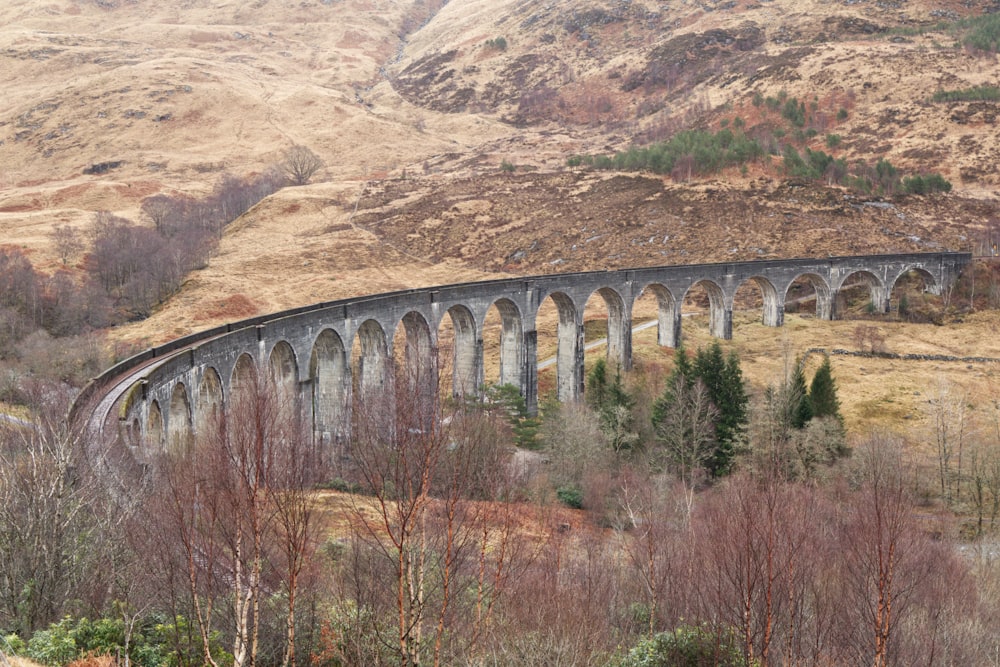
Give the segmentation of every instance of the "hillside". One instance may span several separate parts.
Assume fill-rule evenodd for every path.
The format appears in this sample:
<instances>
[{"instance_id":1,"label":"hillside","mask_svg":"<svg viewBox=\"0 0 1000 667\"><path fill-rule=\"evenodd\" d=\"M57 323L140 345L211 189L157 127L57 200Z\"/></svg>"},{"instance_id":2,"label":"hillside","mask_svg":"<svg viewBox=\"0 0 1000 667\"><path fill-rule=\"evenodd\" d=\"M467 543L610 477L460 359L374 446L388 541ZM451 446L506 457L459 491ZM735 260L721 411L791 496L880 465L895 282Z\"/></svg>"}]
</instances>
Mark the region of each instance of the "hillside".
<instances>
[{"instance_id":1,"label":"hillside","mask_svg":"<svg viewBox=\"0 0 1000 667\"><path fill-rule=\"evenodd\" d=\"M14 0L0 9L0 54L7 88L0 104L0 227L5 242L23 247L42 269L56 265L47 234L56 221L86 229L96 210L106 209L140 222L141 199L156 193L206 194L225 172L243 175L265 171L293 142L311 147L328 165L311 186L285 189L262 202L228 230L217 256L151 319L119 332L126 338L162 339L239 316L363 292L516 273L765 257L969 247L997 215L997 101L932 101L932 93L998 85L997 57L964 47L957 21L1000 9L996 1L826 2L619 2L347 1L220 3L194 0L166 5L145 0ZM787 177L779 154L694 179L568 169L571 154L606 155L692 128L713 132L736 121L767 142L794 132L772 100L797 100L808 116L795 145L870 164L885 158L905 174L940 173L954 185L950 194L912 195L885 201L822 182Z\"/></svg>"}]
</instances>

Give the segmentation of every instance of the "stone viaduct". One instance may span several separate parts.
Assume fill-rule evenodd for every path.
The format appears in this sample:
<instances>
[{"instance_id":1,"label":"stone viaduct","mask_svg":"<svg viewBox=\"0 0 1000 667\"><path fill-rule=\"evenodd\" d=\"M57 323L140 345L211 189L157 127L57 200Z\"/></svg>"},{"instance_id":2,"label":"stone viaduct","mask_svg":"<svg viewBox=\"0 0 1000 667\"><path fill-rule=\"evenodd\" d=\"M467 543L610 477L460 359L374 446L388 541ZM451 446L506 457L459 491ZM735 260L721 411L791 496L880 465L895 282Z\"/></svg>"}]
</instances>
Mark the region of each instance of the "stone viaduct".
<instances>
[{"instance_id":1,"label":"stone viaduct","mask_svg":"<svg viewBox=\"0 0 1000 667\"><path fill-rule=\"evenodd\" d=\"M731 339L734 296L743 283L753 283L763 297L762 322L769 326L782 326L786 296L792 283L807 281L815 289L817 318L836 319L838 294L847 284L866 283L875 310L888 313L891 291L899 278L912 270L922 276L926 290L937 294L949 289L971 257L969 253L931 253L757 261L642 268L535 276L407 290L317 304L234 323L192 335L143 352L112 367L85 387L72 408L71 419L86 423L92 437L122 438L140 461L153 452L188 440L252 377L268 377L283 396L289 397L311 428L317 448L349 437L353 402L392 390L397 360L419 384L407 389L438 394L438 331L447 316L453 330L452 394L477 395L484 385L484 320L494 307L502 323L499 339L499 383L518 386L532 412L537 407L538 377L536 316L545 299L552 299L558 312L556 388L558 400L571 401L581 397L584 386L584 305L597 294L607 308L608 358L628 369L632 358L632 306L642 293L653 293L658 304L658 344L675 347L681 339L681 303L692 288L700 285L708 297L711 335ZM405 336L405 350L392 349Z\"/></svg>"}]
</instances>

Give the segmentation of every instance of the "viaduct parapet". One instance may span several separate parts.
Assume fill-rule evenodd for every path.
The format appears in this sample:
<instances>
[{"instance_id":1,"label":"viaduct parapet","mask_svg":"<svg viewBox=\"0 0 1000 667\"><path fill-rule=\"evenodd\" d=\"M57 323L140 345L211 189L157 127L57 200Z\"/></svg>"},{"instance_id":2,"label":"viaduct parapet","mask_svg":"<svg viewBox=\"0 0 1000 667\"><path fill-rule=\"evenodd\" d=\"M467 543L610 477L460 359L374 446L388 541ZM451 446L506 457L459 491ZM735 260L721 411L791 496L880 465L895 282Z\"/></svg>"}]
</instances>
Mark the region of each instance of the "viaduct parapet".
<instances>
[{"instance_id":1,"label":"viaduct parapet","mask_svg":"<svg viewBox=\"0 0 1000 667\"><path fill-rule=\"evenodd\" d=\"M443 320L449 317L452 331L452 394L479 395L484 385L484 324L488 312L495 307L502 323L499 344L499 383L518 386L531 412L538 407L537 317L540 306L550 297L558 310L556 388L561 402L581 398L584 386L584 306L593 295L599 295L607 309L607 358L627 369L632 363L632 307L640 295L652 292L658 304L658 343L673 348L681 341L681 305L689 291L698 285L708 294L711 334L722 339L731 339L733 303L737 290L747 282L756 285L763 299L762 322L770 327L782 326L786 299L793 282L809 281L815 290L817 318L837 319L837 295L847 284L865 283L875 310L888 313L893 285L911 270L922 275L927 291L938 294L950 288L972 256L968 253L943 252L702 264L535 276L416 289L323 303L241 321L172 341L119 363L88 384L72 407L71 419L85 422L92 438L121 438L141 462L152 453L189 441L251 377L267 377L295 406L312 430L316 447L349 438L353 402L392 390L396 358L422 386L409 389L438 392L438 338ZM393 350L399 329L405 334L405 350Z\"/></svg>"}]
</instances>

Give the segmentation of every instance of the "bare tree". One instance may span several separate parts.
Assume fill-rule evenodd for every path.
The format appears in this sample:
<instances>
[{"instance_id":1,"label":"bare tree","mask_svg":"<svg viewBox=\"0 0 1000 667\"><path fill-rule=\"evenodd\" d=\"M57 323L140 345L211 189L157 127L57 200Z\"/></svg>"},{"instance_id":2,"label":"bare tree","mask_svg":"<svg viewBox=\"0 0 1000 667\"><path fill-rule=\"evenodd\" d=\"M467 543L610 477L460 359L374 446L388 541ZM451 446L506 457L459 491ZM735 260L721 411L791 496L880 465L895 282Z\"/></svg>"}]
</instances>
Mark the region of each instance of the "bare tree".
<instances>
[{"instance_id":1,"label":"bare tree","mask_svg":"<svg viewBox=\"0 0 1000 667\"><path fill-rule=\"evenodd\" d=\"M171 197L167 195L159 194L142 199L141 210L153 223L156 230L162 234L166 235L168 227L173 218L177 216L178 211L183 205L183 200Z\"/></svg>"},{"instance_id":2,"label":"bare tree","mask_svg":"<svg viewBox=\"0 0 1000 667\"><path fill-rule=\"evenodd\" d=\"M50 235L62 264L67 265L70 260L81 252L84 247L84 243L78 230L70 225L65 223L61 223L54 226Z\"/></svg>"},{"instance_id":3,"label":"bare tree","mask_svg":"<svg viewBox=\"0 0 1000 667\"><path fill-rule=\"evenodd\" d=\"M714 450L716 428L715 423L718 411L711 401L704 383L698 378L692 385L683 374L677 374L673 381L672 400L663 403L663 411L656 425L656 436L666 463L684 485L687 497L689 517L693 503L695 487L705 474L705 467Z\"/></svg>"},{"instance_id":4,"label":"bare tree","mask_svg":"<svg viewBox=\"0 0 1000 667\"><path fill-rule=\"evenodd\" d=\"M430 407L436 400L434 385L400 378L392 395L370 393L356 404L353 426L352 462L361 485L371 498L355 498L352 520L354 541L352 581L356 608L375 611L372 622L357 619L404 665L453 663L456 655L476 656L478 644L489 635L495 611L515 570L521 549L517 536L519 507L512 504L516 476L512 471L509 425L503 415L460 403L443 415ZM392 584L370 585L372 575ZM376 621L392 617L392 626Z\"/></svg>"},{"instance_id":5,"label":"bare tree","mask_svg":"<svg viewBox=\"0 0 1000 667\"><path fill-rule=\"evenodd\" d=\"M217 665L219 630L225 631L234 667L257 664L260 651L260 636L267 617L262 610L262 600L281 586L286 593L284 665L291 667L296 663L295 640L296 604L301 575L313 551L315 527L308 496L312 481L310 449L302 435L294 410L288 409L273 383L252 373L229 397L225 412L208 422L189 451L169 453L159 462L161 481L158 495L150 500L150 522L163 518L161 533L167 536L163 549L172 555L163 569L168 581L185 583L188 610L194 622L201 646L201 660L206 664Z\"/></svg>"},{"instance_id":6,"label":"bare tree","mask_svg":"<svg viewBox=\"0 0 1000 667\"><path fill-rule=\"evenodd\" d=\"M962 390L941 378L935 395L929 402L928 409L933 420L933 429L935 448L938 460L939 480L943 499L949 502L961 500L962 460L965 441L969 427L968 398ZM953 458L955 467L953 471Z\"/></svg>"},{"instance_id":7,"label":"bare tree","mask_svg":"<svg viewBox=\"0 0 1000 667\"><path fill-rule=\"evenodd\" d=\"M284 151L281 166L288 180L294 185L306 185L317 172L325 166L323 160L314 152L306 146L295 144Z\"/></svg>"},{"instance_id":8,"label":"bare tree","mask_svg":"<svg viewBox=\"0 0 1000 667\"><path fill-rule=\"evenodd\" d=\"M922 557L928 542L915 523L912 503L907 488L907 468L898 439L874 434L858 447L860 489L849 499L840 533L843 556L843 610L846 620L844 646L850 657L848 662L883 667L896 663L897 644L900 638L900 624L907 614L915 592L926 578L932 575L934 564Z\"/></svg>"},{"instance_id":9,"label":"bare tree","mask_svg":"<svg viewBox=\"0 0 1000 667\"><path fill-rule=\"evenodd\" d=\"M65 406L56 387L45 385L30 393L34 410L29 420L22 422L0 422L0 598L0 625L15 630L23 637L59 619L72 600L87 610L102 607L117 561L105 548L114 543L118 536L113 512L106 512L108 502L99 483L90 477L80 434L67 426L63 418Z\"/></svg>"}]
</instances>

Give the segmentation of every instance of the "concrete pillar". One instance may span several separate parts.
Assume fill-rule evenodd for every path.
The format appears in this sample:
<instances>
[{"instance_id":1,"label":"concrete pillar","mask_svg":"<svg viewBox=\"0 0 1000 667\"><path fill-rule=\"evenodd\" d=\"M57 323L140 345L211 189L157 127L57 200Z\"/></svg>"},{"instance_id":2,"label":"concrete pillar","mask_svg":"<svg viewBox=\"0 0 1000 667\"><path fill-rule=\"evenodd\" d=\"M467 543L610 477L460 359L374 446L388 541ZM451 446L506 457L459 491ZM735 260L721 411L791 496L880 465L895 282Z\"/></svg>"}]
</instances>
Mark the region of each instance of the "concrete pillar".
<instances>
[{"instance_id":1,"label":"concrete pillar","mask_svg":"<svg viewBox=\"0 0 1000 667\"><path fill-rule=\"evenodd\" d=\"M583 396L585 388L585 332L583 322L583 313L581 310L578 315L579 320L576 325L576 336L574 354L574 362L572 367L573 379L571 396L567 399L560 398L560 400L576 401Z\"/></svg>"},{"instance_id":2,"label":"concrete pillar","mask_svg":"<svg viewBox=\"0 0 1000 667\"><path fill-rule=\"evenodd\" d=\"M732 307L727 305L718 305L712 304L710 307L710 332L714 337L726 340L732 339Z\"/></svg>"},{"instance_id":3,"label":"concrete pillar","mask_svg":"<svg viewBox=\"0 0 1000 667\"><path fill-rule=\"evenodd\" d=\"M661 316L658 335L660 345L671 348L675 348L680 345L682 336L682 316L681 305L679 302L675 302L669 312L661 311Z\"/></svg>"},{"instance_id":4,"label":"concrete pillar","mask_svg":"<svg viewBox=\"0 0 1000 667\"><path fill-rule=\"evenodd\" d=\"M620 317L614 318L609 316L608 325L608 360L619 365L624 370L632 369L632 319L631 312L625 312Z\"/></svg>"},{"instance_id":5,"label":"concrete pillar","mask_svg":"<svg viewBox=\"0 0 1000 667\"><path fill-rule=\"evenodd\" d=\"M831 294L830 290L824 289L822 290L817 287L815 288L816 298L816 317L821 320L831 320L835 319L834 314L834 308L835 294Z\"/></svg>"},{"instance_id":6,"label":"concrete pillar","mask_svg":"<svg viewBox=\"0 0 1000 667\"><path fill-rule=\"evenodd\" d=\"M784 304L780 304L776 302L771 304L765 303L763 318L763 322L764 326L779 327L783 326L784 314Z\"/></svg>"},{"instance_id":7,"label":"concrete pillar","mask_svg":"<svg viewBox=\"0 0 1000 667\"><path fill-rule=\"evenodd\" d=\"M477 337L474 348L474 356L472 374L473 379L475 383L473 391L466 395L472 395L483 399L485 381L484 360L484 343L483 339Z\"/></svg>"},{"instance_id":8,"label":"concrete pillar","mask_svg":"<svg viewBox=\"0 0 1000 667\"><path fill-rule=\"evenodd\" d=\"M872 300L875 312L885 314L890 312L890 304L891 288L888 286L873 286L871 290Z\"/></svg>"},{"instance_id":9,"label":"concrete pillar","mask_svg":"<svg viewBox=\"0 0 1000 667\"><path fill-rule=\"evenodd\" d=\"M538 415L538 378L537 355L537 330L524 331L523 342L522 367L520 387L521 393L525 400L527 412L532 416Z\"/></svg>"}]
</instances>

